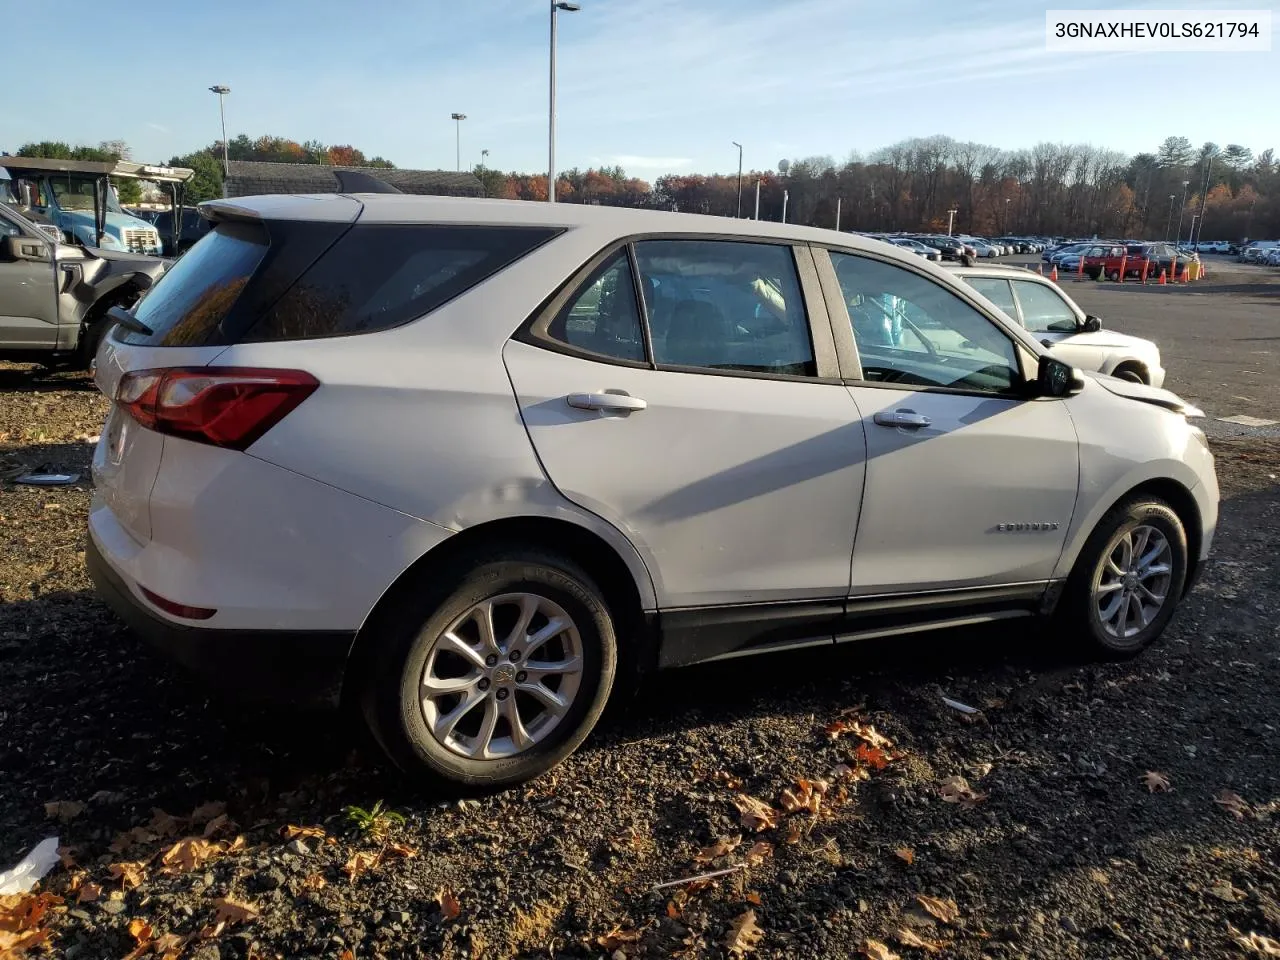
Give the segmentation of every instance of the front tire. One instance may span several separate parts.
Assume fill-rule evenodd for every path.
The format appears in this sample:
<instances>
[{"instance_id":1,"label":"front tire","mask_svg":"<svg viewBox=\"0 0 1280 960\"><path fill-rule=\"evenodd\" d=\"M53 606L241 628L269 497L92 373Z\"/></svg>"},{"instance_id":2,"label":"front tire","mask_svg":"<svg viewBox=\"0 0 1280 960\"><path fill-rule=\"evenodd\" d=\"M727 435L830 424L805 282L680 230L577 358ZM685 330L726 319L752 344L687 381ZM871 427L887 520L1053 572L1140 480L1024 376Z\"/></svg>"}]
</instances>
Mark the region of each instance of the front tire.
<instances>
[{"instance_id":1,"label":"front tire","mask_svg":"<svg viewBox=\"0 0 1280 960\"><path fill-rule=\"evenodd\" d=\"M1188 566L1187 538L1181 519L1167 503L1150 496L1138 496L1118 504L1102 518L1078 557L1057 611L1059 623L1071 640L1106 658L1132 657L1154 642L1167 626L1182 595Z\"/></svg>"},{"instance_id":2,"label":"front tire","mask_svg":"<svg viewBox=\"0 0 1280 960\"><path fill-rule=\"evenodd\" d=\"M383 635L361 699L364 714L373 735L392 761L404 772L466 788L494 789L521 783L545 773L570 755L594 728L609 698L617 669L617 642L611 613L594 581L570 560L534 547L487 551L453 565L460 573L428 583L422 591L406 595L380 619Z\"/></svg>"}]
</instances>

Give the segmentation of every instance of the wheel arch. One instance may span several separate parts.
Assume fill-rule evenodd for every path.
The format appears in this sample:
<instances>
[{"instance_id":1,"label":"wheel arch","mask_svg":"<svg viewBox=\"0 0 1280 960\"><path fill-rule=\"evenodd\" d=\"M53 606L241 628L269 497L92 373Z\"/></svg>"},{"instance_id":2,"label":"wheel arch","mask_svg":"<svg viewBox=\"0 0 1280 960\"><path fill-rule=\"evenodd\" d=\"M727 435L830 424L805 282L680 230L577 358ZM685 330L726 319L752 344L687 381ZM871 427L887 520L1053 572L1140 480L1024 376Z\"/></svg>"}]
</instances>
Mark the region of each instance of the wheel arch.
<instances>
[{"instance_id":1,"label":"wheel arch","mask_svg":"<svg viewBox=\"0 0 1280 960\"><path fill-rule=\"evenodd\" d=\"M1146 364L1134 357L1123 357L1111 367L1109 376L1119 376L1122 372L1131 371L1140 376L1144 384L1150 384L1150 371Z\"/></svg>"},{"instance_id":2,"label":"wheel arch","mask_svg":"<svg viewBox=\"0 0 1280 960\"><path fill-rule=\"evenodd\" d=\"M1194 583L1198 570L1203 537L1202 514L1191 489L1177 479L1168 476L1148 478L1128 487L1116 496L1107 499L1104 506L1098 509L1087 525L1082 525L1072 543L1069 554L1064 553L1065 571L1060 564L1059 576L1068 576L1074 568L1080 552L1102 518L1119 504L1136 496L1148 495L1168 503L1183 523L1187 539L1187 584Z\"/></svg>"},{"instance_id":3,"label":"wheel arch","mask_svg":"<svg viewBox=\"0 0 1280 960\"><path fill-rule=\"evenodd\" d=\"M656 639L649 627L649 614L655 607L653 586L638 553L629 565L615 546L601 534L574 520L539 516L523 516L497 519L469 527L446 538L409 565L382 595L360 627L349 655L342 697L347 702L359 692L379 641L381 618L422 581L449 569L449 565L480 549L506 544L538 546L559 552L591 574L618 624L619 655L626 654L640 670L648 670L656 659ZM637 571L645 572L639 581Z\"/></svg>"}]
</instances>

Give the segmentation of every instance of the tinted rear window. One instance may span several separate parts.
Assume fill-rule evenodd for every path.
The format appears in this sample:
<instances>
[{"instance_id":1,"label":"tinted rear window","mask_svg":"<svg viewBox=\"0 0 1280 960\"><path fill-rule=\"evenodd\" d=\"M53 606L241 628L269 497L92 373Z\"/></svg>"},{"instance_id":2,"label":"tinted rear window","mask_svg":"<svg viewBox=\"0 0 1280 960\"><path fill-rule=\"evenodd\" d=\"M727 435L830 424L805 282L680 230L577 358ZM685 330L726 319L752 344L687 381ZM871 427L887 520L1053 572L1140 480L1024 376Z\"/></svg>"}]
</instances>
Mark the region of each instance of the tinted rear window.
<instances>
[{"instance_id":1,"label":"tinted rear window","mask_svg":"<svg viewBox=\"0 0 1280 960\"><path fill-rule=\"evenodd\" d=\"M122 337L126 342L170 346L195 346L215 342L215 332L234 305L269 248L267 234L260 224L226 223L220 225L172 266L138 304L134 315L154 332L150 335L129 332Z\"/></svg>"},{"instance_id":2,"label":"tinted rear window","mask_svg":"<svg viewBox=\"0 0 1280 960\"><path fill-rule=\"evenodd\" d=\"M559 232L548 228L469 226L358 224L333 245L247 333L244 340L257 341L312 338L361 333L390 328L423 316L506 267Z\"/></svg>"}]
</instances>

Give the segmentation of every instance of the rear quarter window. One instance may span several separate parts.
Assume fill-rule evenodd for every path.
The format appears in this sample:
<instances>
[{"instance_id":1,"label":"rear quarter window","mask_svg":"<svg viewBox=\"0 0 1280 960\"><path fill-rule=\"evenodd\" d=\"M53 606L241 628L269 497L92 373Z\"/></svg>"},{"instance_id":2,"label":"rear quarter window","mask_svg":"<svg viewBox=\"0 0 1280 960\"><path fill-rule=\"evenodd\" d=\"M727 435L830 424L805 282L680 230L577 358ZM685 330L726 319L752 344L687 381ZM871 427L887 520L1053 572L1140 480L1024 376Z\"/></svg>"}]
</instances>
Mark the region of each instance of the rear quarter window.
<instances>
[{"instance_id":1,"label":"rear quarter window","mask_svg":"<svg viewBox=\"0 0 1280 960\"><path fill-rule=\"evenodd\" d=\"M364 333L395 327L425 315L524 256L560 232L552 228L438 225L357 224L320 257L245 335L247 341L294 340Z\"/></svg>"},{"instance_id":2,"label":"rear quarter window","mask_svg":"<svg viewBox=\"0 0 1280 960\"><path fill-rule=\"evenodd\" d=\"M126 342L154 346L197 346L214 342L220 325L230 312L267 252L268 236L263 225L252 223L223 223L175 263L140 301L134 311L135 317L152 330L151 335L128 330L121 338Z\"/></svg>"}]
</instances>

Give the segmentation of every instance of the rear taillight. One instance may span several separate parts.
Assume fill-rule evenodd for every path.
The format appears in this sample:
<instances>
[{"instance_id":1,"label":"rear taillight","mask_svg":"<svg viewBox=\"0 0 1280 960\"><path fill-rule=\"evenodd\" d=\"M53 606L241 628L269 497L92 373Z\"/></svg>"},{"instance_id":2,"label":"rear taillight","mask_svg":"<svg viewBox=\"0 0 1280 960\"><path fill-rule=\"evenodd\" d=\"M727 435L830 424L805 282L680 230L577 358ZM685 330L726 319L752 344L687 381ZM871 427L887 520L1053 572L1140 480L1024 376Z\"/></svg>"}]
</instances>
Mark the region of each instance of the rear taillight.
<instances>
[{"instance_id":1,"label":"rear taillight","mask_svg":"<svg viewBox=\"0 0 1280 960\"><path fill-rule=\"evenodd\" d=\"M116 399L140 424L158 432L236 450L247 449L320 386L318 381L307 372L292 370L204 367L145 370L124 374L117 387Z\"/></svg>"}]
</instances>

